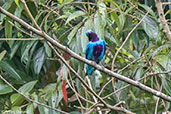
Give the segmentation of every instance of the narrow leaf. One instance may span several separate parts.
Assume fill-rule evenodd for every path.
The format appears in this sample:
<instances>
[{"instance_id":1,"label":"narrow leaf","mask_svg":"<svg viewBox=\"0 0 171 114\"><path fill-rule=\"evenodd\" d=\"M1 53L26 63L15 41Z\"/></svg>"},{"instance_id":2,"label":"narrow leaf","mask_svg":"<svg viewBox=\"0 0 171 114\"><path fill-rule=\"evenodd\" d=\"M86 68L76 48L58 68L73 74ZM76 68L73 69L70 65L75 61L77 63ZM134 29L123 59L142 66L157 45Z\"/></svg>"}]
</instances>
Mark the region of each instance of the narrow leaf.
<instances>
[{"instance_id":1,"label":"narrow leaf","mask_svg":"<svg viewBox=\"0 0 171 114\"><path fill-rule=\"evenodd\" d=\"M2 60L5 55L7 51L5 50L1 52L0 55L0 62Z\"/></svg>"}]
</instances>

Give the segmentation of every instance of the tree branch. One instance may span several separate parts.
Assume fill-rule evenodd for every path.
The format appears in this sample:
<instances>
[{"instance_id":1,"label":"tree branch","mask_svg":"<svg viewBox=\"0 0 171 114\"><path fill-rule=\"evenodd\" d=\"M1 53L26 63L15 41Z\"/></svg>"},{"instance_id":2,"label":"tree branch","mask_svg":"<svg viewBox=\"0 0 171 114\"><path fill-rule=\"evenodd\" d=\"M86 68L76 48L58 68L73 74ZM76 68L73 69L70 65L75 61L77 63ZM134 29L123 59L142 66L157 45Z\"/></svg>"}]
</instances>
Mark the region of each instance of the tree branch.
<instances>
[{"instance_id":1,"label":"tree branch","mask_svg":"<svg viewBox=\"0 0 171 114\"><path fill-rule=\"evenodd\" d=\"M163 26L164 31L163 29L163 31L166 35L169 40L171 41L171 33L169 27L165 18L164 12L162 6L161 0L155 0L157 9L160 19L161 22Z\"/></svg>"},{"instance_id":2,"label":"tree branch","mask_svg":"<svg viewBox=\"0 0 171 114\"><path fill-rule=\"evenodd\" d=\"M99 65L92 61L86 59L77 54L65 46L64 46L49 36L44 32L36 29L25 22L21 19L17 17L5 10L1 7L0 8L0 12L1 12L6 15L13 19L28 29L43 37L48 41L55 45L55 46L68 53L73 57L81 61L94 67L100 71L101 71L107 74L112 77L114 77L118 79L128 83L137 87L143 90L153 94L154 95L162 98L166 100L171 102L171 96L169 96L163 93L153 89L137 81L135 81L117 73L113 72L110 70Z\"/></svg>"}]
</instances>

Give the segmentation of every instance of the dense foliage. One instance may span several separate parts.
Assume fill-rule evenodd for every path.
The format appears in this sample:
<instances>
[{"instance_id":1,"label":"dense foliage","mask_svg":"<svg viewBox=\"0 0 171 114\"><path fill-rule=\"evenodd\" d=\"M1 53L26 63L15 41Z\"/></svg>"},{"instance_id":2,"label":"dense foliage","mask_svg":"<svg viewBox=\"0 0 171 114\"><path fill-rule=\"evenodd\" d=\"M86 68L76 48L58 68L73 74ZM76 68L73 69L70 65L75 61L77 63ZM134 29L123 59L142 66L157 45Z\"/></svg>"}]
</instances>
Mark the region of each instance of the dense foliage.
<instances>
[{"instance_id":1,"label":"dense foliage","mask_svg":"<svg viewBox=\"0 0 171 114\"><path fill-rule=\"evenodd\" d=\"M171 96L171 73L158 74L154 75L149 75L149 73L155 73L171 71L171 44L163 31L154 0L88 0L75 0L27 0L26 2L29 9L35 20L42 30L59 42L83 57L85 57L85 47L89 39L85 35L86 29L92 29L103 39L107 42L107 51L105 57L101 63L101 65L111 70L113 57L130 32L143 17L149 12L143 21L133 32L123 47L118 54L114 64L114 71L135 80L138 80L145 76L140 82L152 88ZM50 106L73 114L77 114L81 113L81 107L73 89L77 91L81 96L92 101L93 101L92 95L84 88L80 81L61 61L55 54L45 41L39 36L8 17L0 13L0 39L7 38L11 40L0 40L0 74L11 84L26 96L28 96L34 100L46 104ZM119 100L125 101L124 107L132 112L140 114L150 114L154 113L156 106L156 102L158 102L158 114L171 109L171 107L169 102L162 100L157 101L158 98L134 86L130 86L118 92ZM33 113L48 114L46 113L54 114L59 113L51 109L29 102L25 98L15 91L8 85L4 81L0 79L0 111L4 112L6 111L18 113L17 112L25 111L29 114ZM4 0L0 2L2 8L22 19L29 24L35 27L21 0ZM90 78L93 88L96 93L99 93L103 86L111 79L108 75L96 70ZM59 52L72 67L83 79L85 74L85 64L71 57L64 52L58 49ZM104 89L100 95L102 98L113 92L113 86L111 81ZM114 94L104 99L107 103L113 105L119 102ZM170 9L170 5L164 5L164 12L167 20L171 19ZM116 90L128 84L114 78ZM83 106L87 108L93 105L82 99L80 99ZM66 82L66 86L68 99L68 104L66 104L66 97L64 87ZM112 110L111 113L117 114L121 112ZM21 39L19 40L12 40L13 38ZM169 2L170 0L165 0L165 2ZM63 100L63 95L65 96L65 100ZM93 113L97 113L97 111L93 111Z\"/></svg>"}]
</instances>

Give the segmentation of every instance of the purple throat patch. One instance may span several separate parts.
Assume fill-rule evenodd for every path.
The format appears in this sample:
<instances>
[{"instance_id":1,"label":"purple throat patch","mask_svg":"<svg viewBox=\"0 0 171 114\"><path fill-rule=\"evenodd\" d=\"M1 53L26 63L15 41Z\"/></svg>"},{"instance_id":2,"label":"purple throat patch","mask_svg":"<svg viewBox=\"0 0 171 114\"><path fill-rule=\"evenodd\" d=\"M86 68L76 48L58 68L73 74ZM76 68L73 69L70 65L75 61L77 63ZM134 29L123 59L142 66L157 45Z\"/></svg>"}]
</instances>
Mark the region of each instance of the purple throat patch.
<instances>
[{"instance_id":1,"label":"purple throat patch","mask_svg":"<svg viewBox=\"0 0 171 114\"><path fill-rule=\"evenodd\" d=\"M93 54L96 60L101 54L103 49L103 46L101 45L98 45L94 46L93 50Z\"/></svg>"}]
</instances>

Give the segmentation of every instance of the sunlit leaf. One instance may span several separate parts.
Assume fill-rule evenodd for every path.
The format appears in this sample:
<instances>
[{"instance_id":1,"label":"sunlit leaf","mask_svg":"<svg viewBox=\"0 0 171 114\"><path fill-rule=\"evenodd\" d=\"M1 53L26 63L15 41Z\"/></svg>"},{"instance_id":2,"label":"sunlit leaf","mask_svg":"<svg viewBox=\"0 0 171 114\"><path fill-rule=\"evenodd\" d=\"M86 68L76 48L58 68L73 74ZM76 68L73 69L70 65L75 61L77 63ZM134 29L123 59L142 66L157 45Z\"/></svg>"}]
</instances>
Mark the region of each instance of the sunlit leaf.
<instances>
[{"instance_id":1,"label":"sunlit leaf","mask_svg":"<svg viewBox=\"0 0 171 114\"><path fill-rule=\"evenodd\" d=\"M0 62L2 60L5 55L7 51L5 50L1 52L0 55Z\"/></svg>"}]
</instances>

